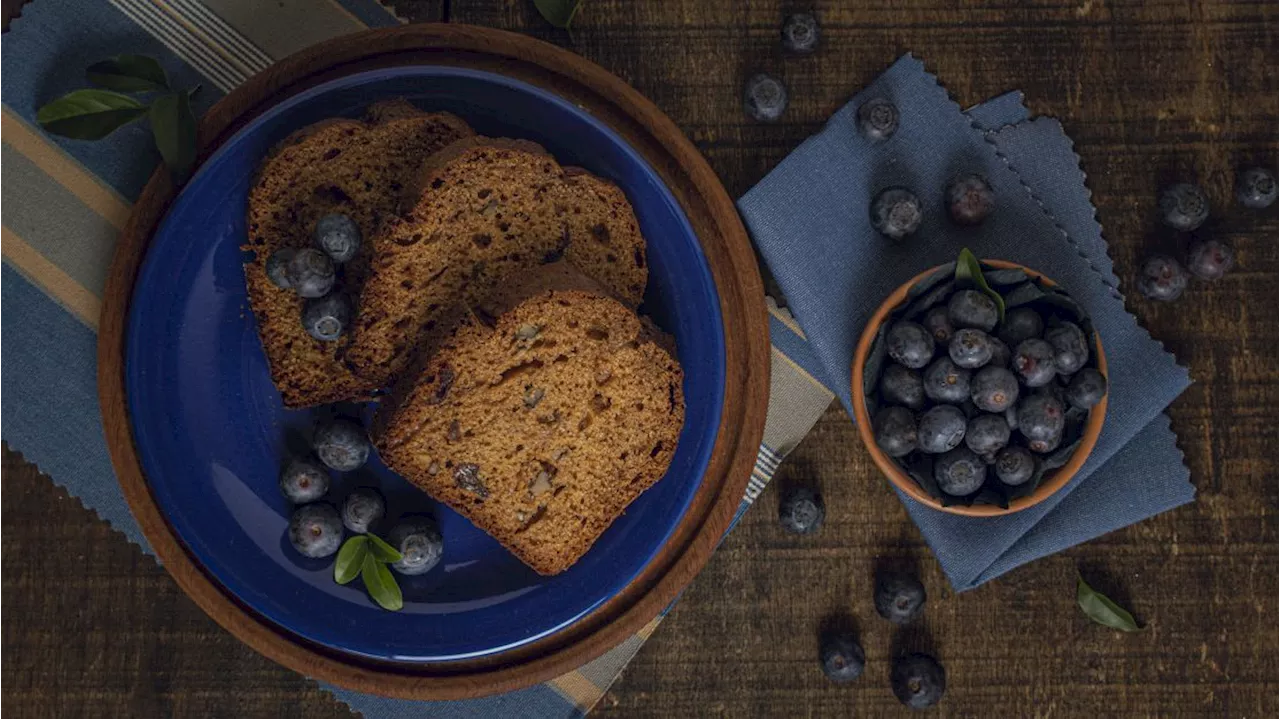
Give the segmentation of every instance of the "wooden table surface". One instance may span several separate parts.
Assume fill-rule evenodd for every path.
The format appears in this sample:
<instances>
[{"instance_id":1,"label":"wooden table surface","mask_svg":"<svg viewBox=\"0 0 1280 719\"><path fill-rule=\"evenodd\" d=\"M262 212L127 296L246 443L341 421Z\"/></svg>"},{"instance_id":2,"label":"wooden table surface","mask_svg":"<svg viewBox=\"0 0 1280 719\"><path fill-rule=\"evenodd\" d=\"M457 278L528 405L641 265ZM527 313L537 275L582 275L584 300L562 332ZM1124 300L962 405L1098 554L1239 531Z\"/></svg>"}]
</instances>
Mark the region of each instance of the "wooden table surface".
<instances>
[{"instance_id":1,"label":"wooden table surface","mask_svg":"<svg viewBox=\"0 0 1280 719\"><path fill-rule=\"evenodd\" d=\"M417 21L446 19L517 30L569 47L624 78L664 109L702 149L734 197L749 188L864 84L907 50L919 55L963 105L1021 87L1033 112L1060 117L1076 143L1132 312L1190 368L1195 383L1169 410L1199 496L1193 504L1017 570L972 592L955 596L901 505L868 459L847 417L834 406L779 471L778 482L800 476L821 482L828 505L828 521L817 537L788 537L776 524L776 489L765 493L598 707L599 717L903 716L888 689L888 657L902 646L933 650L947 666L949 687L938 716L1276 717L1277 711L1277 209L1251 214L1229 203L1233 171L1246 162L1274 167L1277 150L1277 11L1274 2L1124 2L1097 0L984 3L952 0L816 3L825 39L816 56L783 59L776 40L783 11L816 4L727 0L586 0L571 36L546 25L526 0L400 2L400 12ZM252 653L207 619L156 564L4 447L3 560L3 709L12 717L346 717L350 712L310 682ZM1215 234L1235 247L1239 268L1214 285L1197 284L1178 303L1156 306L1130 290L1142 255L1176 246L1154 227L1153 205L1158 186L1175 178L1197 178L1221 211ZM925 621L909 633L895 635L871 608L871 576L876 562L887 557L916 561L931 595ZM851 612L860 623L869 669L858 683L840 688L824 680L815 661L817 627L833 612ZM781 124L760 126L742 116L738 92L745 74L759 68L784 77L793 100ZM1147 630L1123 635L1092 625L1074 607L1076 571L1132 609Z\"/></svg>"}]
</instances>

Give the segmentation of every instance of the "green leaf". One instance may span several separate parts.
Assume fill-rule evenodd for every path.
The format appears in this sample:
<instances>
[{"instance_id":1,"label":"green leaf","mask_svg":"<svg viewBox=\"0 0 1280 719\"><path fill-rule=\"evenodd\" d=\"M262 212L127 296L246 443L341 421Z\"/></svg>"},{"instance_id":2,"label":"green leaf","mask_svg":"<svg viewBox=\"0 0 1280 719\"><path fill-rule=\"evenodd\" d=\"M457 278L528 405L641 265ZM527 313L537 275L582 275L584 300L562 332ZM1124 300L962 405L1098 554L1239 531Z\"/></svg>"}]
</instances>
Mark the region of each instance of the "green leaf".
<instances>
[{"instance_id":1,"label":"green leaf","mask_svg":"<svg viewBox=\"0 0 1280 719\"><path fill-rule=\"evenodd\" d=\"M385 563L392 563L400 561L403 558L400 552L376 535L370 533L366 535L369 541L369 550L373 557L379 561Z\"/></svg>"},{"instance_id":2,"label":"green leaf","mask_svg":"<svg viewBox=\"0 0 1280 719\"><path fill-rule=\"evenodd\" d=\"M539 13L551 24L555 27L568 30L583 0L533 0L535 6Z\"/></svg>"},{"instance_id":3,"label":"green leaf","mask_svg":"<svg viewBox=\"0 0 1280 719\"><path fill-rule=\"evenodd\" d=\"M105 137L118 128L142 116L148 109L136 99L112 91L93 89L83 89L74 91L43 106L37 112L37 122L48 132L73 139L88 140L97 140Z\"/></svg>"},{"instance_id":4,"label":"green leaf","mask_svg":"<svg viewBox=\"0 0 1280 719\"><path fill-rule=\"evenodd\" d=\"M403 597L396 581L390 570L385 564L378 561L370 553L365 557L361 571L361 576L367 590L376 603L385 609L392 611L399 611L403 606Z\"/></svg>"},{"instance_id":5,"label":"green leaf","mask_svg":"<svg viewBox=\"0 0 1280 719\"><path fill-rule=\"evenodd\" d=\"M1083 612L1093 621L1104 626L1123 631L1132 632L1140 630L1131 614L1104 595L1091 588L1082 577L1078 577L1077 594L1077 602Z\"/></svg>"},{"instance_id":6,"label":"green leaf","mask_svg":"<svg viewBox=\"0 0 1280 719\"><path fill-rule=\"evenodd\" d=\"M957 260L955 275L957 283L963 283L967 282L973 284L978 290L992 298L998 310L998 321L1003 322L1005 314L1005 306L1002 296L988 285L978 259L967 247L961 250Z\"/></svg>"},{"instance_id":7,"label":"green leaf","mask_svg":"<svg viewBox=\"0 0 1280 719\"><path fill-rule=\"evenodd\" d=\"M369 548L368 541L365 536L353 536L346 541L337 554L334 566L334 578L337 583L344 585L350 582L360 574L365 560L369 554Z\"/></svg>"},{"instance_id":8,"label":"green leaf","mask_svg":"<svg viewBox=\"0 0 1280 719\"><path fill-rule=\"evenodd\" d=\"M151 106L149 115L156 146L168 167L180 181L186 178L195 164L197 150L196 145L196 120L192 111L188 94L184 92L163 95L156 99Z\"/></svg>"},{"instance_id":9,"label":"green leaf","mask_svg":"<svg viewBox=\"0 0 1280 719\"><path fill-rule=\"evenodd\" d=\"M139 92L162 91L168 89L168 80L163 69L155 59L143 55L123 54L91 65L85 73L90 83L121 92Z\"/></svg>"}]
</instances>

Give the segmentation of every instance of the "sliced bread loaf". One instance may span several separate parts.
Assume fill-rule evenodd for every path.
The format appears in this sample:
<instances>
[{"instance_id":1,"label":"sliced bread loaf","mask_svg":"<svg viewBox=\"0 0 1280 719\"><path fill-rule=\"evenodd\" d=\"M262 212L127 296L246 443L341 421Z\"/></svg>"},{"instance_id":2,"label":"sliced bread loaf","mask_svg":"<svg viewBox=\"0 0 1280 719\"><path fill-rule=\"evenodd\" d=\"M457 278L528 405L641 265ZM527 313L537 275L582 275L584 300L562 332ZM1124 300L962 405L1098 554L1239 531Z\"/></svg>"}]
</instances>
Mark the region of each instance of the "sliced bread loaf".
<instances>
[{"instance_id":1,"label":"sliced bread loaf","mask_svg":"<svg viewBox=\"0 0 1280 719\"><path fill-rule=\"evenodd\" d=\"M373 105L364 120L333 119L304 128L283 141L263 163L249 195L247 214L248 240L243 249L253 251L253 259L244 265L249 299L274 382L286 406L301 407L366 396L379 387L352 374L338 358L349 337L326 343L310 337L301 322L303 302L294 292L276 287L266 275L266 261L277 249L310 247L316 220L329 213L344 213L357 222L366 241L354 258L339 267L339 290L356 297L366 277L371 253L369 240L385 216L392 214L405 187L413 183L422 164L432 153L473 132L462 120L444 113L423 113L404 100Z\"/></svg>"},{"instance_id":2,"label":"sliced bread loaf","mask_svg":"<svg viewBox=\"0 0 1280 719\"><path fill-rule=\"evenodd\" d=\"M373 439L383 461L395 471L474 522L542 575L557 574L575 563L638 495L666 474L684 421L683 372L669 351L670 339L617 300L578 290L542 290L491 320L486 312L461 313L449 329L434 332L428 360L417 376L403 377L374 420Z\"/></svg>"}]
</instances>

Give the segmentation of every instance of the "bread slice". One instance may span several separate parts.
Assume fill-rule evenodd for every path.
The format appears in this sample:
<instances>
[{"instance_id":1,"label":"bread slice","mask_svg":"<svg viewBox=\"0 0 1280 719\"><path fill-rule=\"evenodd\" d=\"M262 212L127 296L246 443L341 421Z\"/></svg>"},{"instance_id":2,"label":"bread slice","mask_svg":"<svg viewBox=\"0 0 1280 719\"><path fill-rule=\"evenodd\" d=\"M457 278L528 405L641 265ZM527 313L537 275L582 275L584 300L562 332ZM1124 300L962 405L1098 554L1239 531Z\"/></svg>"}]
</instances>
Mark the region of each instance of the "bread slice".
<instances>
[{"instance_id":1,"label":"bread slice","mask_svg":"<svg viewBox=\"0 0 1280 719\"><path fill-rule=\"evenodd\" d=\"M485 312L463 312L450 329L437 331L421 374L403 378L377 415L372 436L383 461L397 473L476 523L541 575L554 575L574 564L635 498L666 474L684 422L683 371L668 349L670 339L617 300L578 290L542 290L490 322Z\"/></svg>"},{"instance_id":2,"label":"bread slice","mask_svg":"<svg viewBox=\"0 0 1280 719\"><path fill-rule=\"evenodd\" d=\"M249 299L273 379L287 407L302 407L367 396L378 387L352 374L338 358L349 338L331 343L311 339L301 324L302 301L294 292L273 286L265 272L266 259L279 248L310 246L316 219L333 211L349 214L360 226L365 242L355 258L339 268L340 289L356 297L368 271L371 238L385 216L392 214L405 187L412 184L422 163L434 153L457 139L474 134L461 119L445 113L423 113L402 100L373 105L363 120L335 119L306 127L284 140L262 164L249 195L247 213L248 241L242 248L254 254L244 267Z\"/></svg>"},{"instance_id":3,"label":"bread slice","mask_svg":"<svg viewBox=\"0 0 1280 719\"><path fill-rule=\"evenodd\" d=\"M387 386L410 360L425 333L438 326L441 315L456 303L474 304L499 287L548 262L565 258L605 286L612 295L633 308L641 302L648 276L645 243L630 204L619 188L578 168L563 168L536 143L476 137L456 142L432 158L423 169L413 193L415 203L383 226L374 242L375 258L359 301L359 312L345 360L354 372L374 385Z\"/></svg>"}]
</instances>

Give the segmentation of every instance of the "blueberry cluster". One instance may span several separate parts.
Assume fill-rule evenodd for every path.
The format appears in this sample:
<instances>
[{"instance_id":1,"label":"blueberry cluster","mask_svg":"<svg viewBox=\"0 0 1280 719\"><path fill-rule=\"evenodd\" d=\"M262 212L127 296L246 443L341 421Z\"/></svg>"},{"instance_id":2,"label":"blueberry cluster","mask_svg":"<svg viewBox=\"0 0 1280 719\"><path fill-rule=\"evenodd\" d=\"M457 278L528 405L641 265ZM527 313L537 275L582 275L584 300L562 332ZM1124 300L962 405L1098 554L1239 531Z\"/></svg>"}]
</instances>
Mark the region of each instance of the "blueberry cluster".
<instances>
[{"instance_id":1,"label":"blueberry cluster","mask_svg":"<svg viewBox=\"0 0 1280 719\"><path fill-rule=\"evenodd\" d=\"M1107 381L1095 366L1091 325L1082 310L1066 294L1016 270L983 267L984 288L947 266L912 288L907 301L882 327L868 360L865 388L877 445L933 496L946 504L993 504L1008 508L1008 501L1034 492L1045 473L1066 463L1080 441L1088 412L1106 395Z\"/></svg>"},{"instance_id":2,"label":"blueberry cluster","mask_svg":"<svg viewBox=\"0 0 1280 719\"><path fill-rule=\"evenodd\" d=\"M351 322L352 308L350 299L338 286L338 267L354 258L361 244L360 227L347 215L335 213L323 216L317 221L313 235L314 247L300 248L281 248L268 257L265 268L268 277L278 288L293 290L304 302L301 321L308 334L317 340L327 342L336 341L345 333Z\"/></svg>"}]
</instances>

